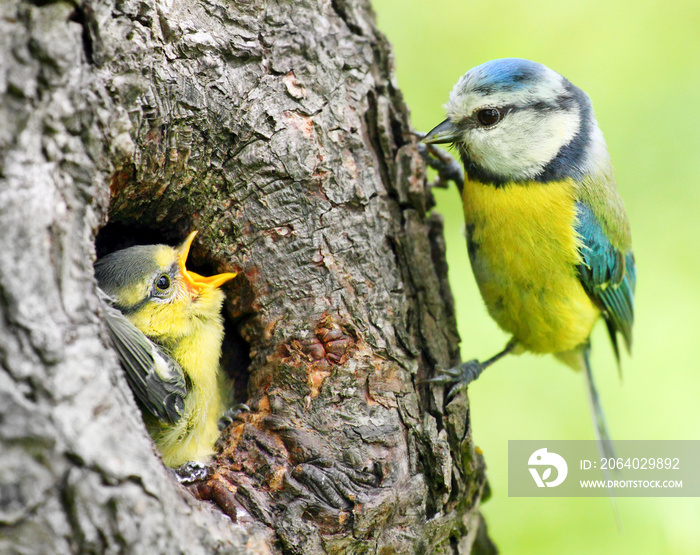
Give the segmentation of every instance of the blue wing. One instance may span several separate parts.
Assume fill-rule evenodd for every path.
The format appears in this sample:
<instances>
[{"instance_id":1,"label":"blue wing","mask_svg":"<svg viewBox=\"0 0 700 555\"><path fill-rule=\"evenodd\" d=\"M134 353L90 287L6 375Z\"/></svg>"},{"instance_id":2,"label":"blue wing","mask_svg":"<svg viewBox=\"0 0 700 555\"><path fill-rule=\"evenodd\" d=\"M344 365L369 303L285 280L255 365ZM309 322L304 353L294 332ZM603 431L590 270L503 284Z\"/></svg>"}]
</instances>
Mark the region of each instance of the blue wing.
<instances>
[{"instance_id":1,"label":"blue wing","mask_svg":"<svg viewBox=\"0 0 700 555\"><path fill-rule=\"evenodd\" d=\"M621 334L629 353L632 342L632 328L634 320L634 293L636 282L636 273L634 256L631 250L624 253L615 248L607 237L594 213L587 204L578 201L576 230L582 239L583 247L580 252L582 261L577 268L580 280L585 290L602 312L616 355L619 361L619 353L617 334Z\"/></svg>"}]
</instances>

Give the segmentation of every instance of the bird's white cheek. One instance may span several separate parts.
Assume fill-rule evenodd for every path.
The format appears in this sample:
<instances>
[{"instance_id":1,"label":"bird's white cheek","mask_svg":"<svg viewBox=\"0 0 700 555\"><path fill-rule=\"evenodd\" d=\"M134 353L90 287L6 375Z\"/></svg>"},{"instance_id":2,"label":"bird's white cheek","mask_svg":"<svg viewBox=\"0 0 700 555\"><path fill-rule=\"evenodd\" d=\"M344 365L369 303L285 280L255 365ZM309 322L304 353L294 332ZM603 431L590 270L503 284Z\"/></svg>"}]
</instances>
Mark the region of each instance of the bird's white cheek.
<instances>
[{"instance_id":1,"label":"bird's white cheek","mask_svg":"<svg viewBox=\"0 0 700 555\"><path fill-rule=\"evenodd\" d=\"M549 137L552 144L552 148L556 149L556 153L562 147L570 142L574 137L580 128L580 114L576 111L569 112L558 112L552 115L548 120L550 127L553 132L549 133ZM546 126L544 131L547 131Z\"/></svg>"},{"instance_id":2,"label":"bird's white cheek","mask_svg":"<svg viewBox=\"0 0 700 555\"><path fill-rule=\"evenodd\" d=\"M579 114L570 112L549 113L545 116L528 110L513 114L493 129L476 129L471 135L471 150L474 161L490 171L510 179L529 179L537 175L557 154L561 148L572 140L579 128Z\"/></svg>"},{"instance_id":3,"label":"bird's white cheek","mask_svg":"<svg viewBox=\"0 0 700 555\"><path fill-rule=\"evenodd\" d=\"M540 153L527 135L523 134L520 127L509 125L503 125L496 129L479 129L474 132L470 144L470 153L474 162L489 171L498 175L514 179L526 178L533 168L537 167Z\"/></svg>"}]
</instances>

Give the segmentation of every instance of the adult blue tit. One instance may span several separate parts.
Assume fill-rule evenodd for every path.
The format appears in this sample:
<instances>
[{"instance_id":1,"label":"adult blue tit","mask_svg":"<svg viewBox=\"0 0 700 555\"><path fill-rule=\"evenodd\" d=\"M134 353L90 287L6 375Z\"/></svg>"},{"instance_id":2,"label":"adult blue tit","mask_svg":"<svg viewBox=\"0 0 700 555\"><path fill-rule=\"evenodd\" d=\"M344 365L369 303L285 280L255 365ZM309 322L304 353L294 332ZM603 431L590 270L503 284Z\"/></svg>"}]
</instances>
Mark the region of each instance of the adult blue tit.
<instances>
[{"instance_id":1,"label":"adult blue tit","mask_svg":"<svg viewBox=\"0 0 700 555\"><path fill-rule=\"evenodd\" d=\"M224 294L219 287L234 277L236 273L226 273L205 277L188 270L185 265L196 230L177 249L166 245L136 246L115 252L98 260L95 265L95 273L103 298L107 300L105 319L111 340L132 390L141 407L147 427L167 466L176 467L190 461L203 461L212 454L219 434L218 423L228 397L219 365L224 330L221 312Z\"/></svg>"},{"instance_id":2,"label":"adult blue tit","mask_svg":"<svg viewBox=\"0 0 700 555\"><path fill-rule=\"evenodd\" d=\"M448 379L469 383L488 366L509 352L551 353L571 367L585 372L599 439L609 439L589 364L590 334L600 316L605 321L619 365L618 336L631 349L634 312L635 266L627 215L614 181L611 162L588 95L565 78L544 65L527 60L510 58L490 61L468 71L453 88L446 106L447 118L424 137L425 144L450 143L458 149L465 171L462 195L466 226L468 252L474 276L491 317L512 337L502 352L483 362L471 361L448 373Z\"/></svg>"}]
</instances>

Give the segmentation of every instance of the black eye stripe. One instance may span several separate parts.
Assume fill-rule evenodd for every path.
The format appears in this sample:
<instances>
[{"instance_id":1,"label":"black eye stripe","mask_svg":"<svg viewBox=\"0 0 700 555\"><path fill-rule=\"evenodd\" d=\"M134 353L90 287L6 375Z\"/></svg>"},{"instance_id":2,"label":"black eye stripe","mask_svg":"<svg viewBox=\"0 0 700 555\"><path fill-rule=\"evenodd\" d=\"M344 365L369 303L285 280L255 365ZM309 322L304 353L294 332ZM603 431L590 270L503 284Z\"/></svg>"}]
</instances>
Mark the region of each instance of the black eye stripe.
<instances>
[{"instance_id":1,"label":"black eye stripe","mask_svg":"<svg viewBox=\"0 0 700 555\"><path fill-rule=\"evenodd\" d=\"M490 127L501 121L510 113L531 110L542 112L560 110L564 109L562 105L555 103L550 103L542 101L538 101L530 104L521 106L508 104L496 107L492 106L479 109L470 117L471 125L475 125L479 127ZM498 114L494 121L495 112Z\"/></svg>"}]
</instances>

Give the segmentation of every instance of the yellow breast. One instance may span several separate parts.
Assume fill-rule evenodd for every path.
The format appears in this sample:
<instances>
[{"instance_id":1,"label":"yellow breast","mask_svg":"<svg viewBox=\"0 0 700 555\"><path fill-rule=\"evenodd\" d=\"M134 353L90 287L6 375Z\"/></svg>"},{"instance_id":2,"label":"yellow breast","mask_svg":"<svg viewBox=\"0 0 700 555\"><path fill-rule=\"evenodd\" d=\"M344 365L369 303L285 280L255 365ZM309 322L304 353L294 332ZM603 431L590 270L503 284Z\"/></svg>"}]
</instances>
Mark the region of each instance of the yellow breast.
<instances>
[{"instance_id":1,"label":"yellow breast","mask_svg":"<svg viewBox=\"0 0 700 555\"><path fill-rule=\"evenodd\" d=\"M221 377L219 367L219 360L223 330L219 323L210 322L194 333L182 339L172 353L174 358L179 362L187 377L188 392L186 397L183 416L177 423L166 425L160 422L150 422L149 430L161 453L164 462L167 466L176 467L190 461L202 461L213 453L215 443L219 435L218 420L224 411L224 404L221 393Z\"/></svg>"},{"instance_id":2,"label":"yellow breast","mask_svg":"<svg viewBox=\"0 0 700 555\"><path fill-rule=\"evenodd\" d=\"M152 418L148 419L147 426L167 466L176 467L190 461L203 461L214 452L214 445L219 435L218 420L225 410L223 379L219 366L224 331L221 311L224 295L219 289L205 291L194 303L187 294L170 303L158 303L131 316L133 324L166 347L184 371L187 383L187 394L184 400L183 416L174 424L163 422Z\"/></svg>"},{"instance_id":3,"label":"yellow breast","mask_svg":"<svg viewBox=\"0 0 700 555\"><path fill-rule=\"evenodd\" d=\"M574 229L576 218L574 181L568 180L554 183L527 182L497 187L466 180L463 197L472 269L488 310L497 323L528 350L539 353L556 353L571 350L586 341L600 313L581 286L575 269L580 259L578 252L580 240Z\"/></svg>"}]
</instances>

